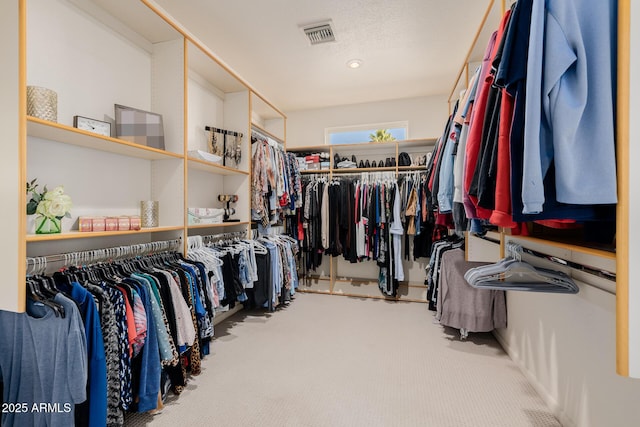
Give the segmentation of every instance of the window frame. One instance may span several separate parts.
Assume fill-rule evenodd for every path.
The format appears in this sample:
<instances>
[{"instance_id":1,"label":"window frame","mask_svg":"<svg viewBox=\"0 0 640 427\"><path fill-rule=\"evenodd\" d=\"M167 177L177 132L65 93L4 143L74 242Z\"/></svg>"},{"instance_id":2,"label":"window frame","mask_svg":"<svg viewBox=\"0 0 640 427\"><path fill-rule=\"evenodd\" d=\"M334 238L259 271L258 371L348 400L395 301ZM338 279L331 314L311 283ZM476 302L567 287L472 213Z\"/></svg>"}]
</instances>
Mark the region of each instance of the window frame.
<instances>
[{"instance_id":1,"label":"window frame","mask_svg":"<svg viewBox=\"0 0 640 427\"><path fill-rule=\"evenodd\" d=\"M362 141L358 141L343 143L331 143L331 136L336 134L361 131L373 133L380 129L385 129L404 128L405 132L405 140L409 138L409 121L395 121L393 122L387 122L368 124L344 126L329 127L325 128L324 145L330 146L335 145L341 145L350 144L357 145L369 143L372 142L368 140Z\"/></svg>"}]
</instances>

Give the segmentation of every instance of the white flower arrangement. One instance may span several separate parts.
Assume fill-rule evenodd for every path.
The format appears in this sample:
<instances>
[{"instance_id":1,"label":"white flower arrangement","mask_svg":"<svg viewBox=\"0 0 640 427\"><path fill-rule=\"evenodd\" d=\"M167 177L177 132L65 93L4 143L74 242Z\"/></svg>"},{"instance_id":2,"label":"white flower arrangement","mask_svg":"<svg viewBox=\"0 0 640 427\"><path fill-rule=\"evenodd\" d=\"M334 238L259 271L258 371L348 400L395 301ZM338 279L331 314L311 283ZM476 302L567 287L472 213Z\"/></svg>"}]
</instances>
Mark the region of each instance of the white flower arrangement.
<instances>
[{"instance_id":1,"label":"white flower arrangement","mask_svg":"<svg viewBox=\"0 0 640 427\"><path fill-rule=\"evenodd\" d=\"M27 215L37 214L49 218L54 218L61 219L64 217L71 218L70 213L72 206L72 201L69 195L64 194L64 190L63 186L58 186L49 191L45 185L42 192L38 192L37 187L36 178L29 183L27 183L27 194L31 193L31 198L28 202L26 208Z\"/></svg>"}]
</instances>

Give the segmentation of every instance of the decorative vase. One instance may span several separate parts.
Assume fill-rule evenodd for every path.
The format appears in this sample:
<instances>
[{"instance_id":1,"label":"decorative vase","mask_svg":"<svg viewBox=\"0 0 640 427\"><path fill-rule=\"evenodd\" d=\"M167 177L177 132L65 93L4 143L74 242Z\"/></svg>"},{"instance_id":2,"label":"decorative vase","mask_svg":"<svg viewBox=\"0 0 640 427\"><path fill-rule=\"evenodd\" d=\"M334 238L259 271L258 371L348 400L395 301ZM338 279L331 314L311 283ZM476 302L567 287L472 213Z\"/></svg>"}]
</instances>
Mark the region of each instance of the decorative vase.
<instances>
[{"instance_id":1,"label":"decorative vase","mask_svg":"<svg viewBox=\"0 0 640 427\"><path fill-rule=\"evenodd\" d=\"M35 234L52 234L61 233L61 219L48 217L41 215L36 215L35 224Z\"/></svg>"},{"instance_id":2,"label":"decorative vase","mask_svg":"<svg viewBox=\"0 0 640 427\"><path fill-rule=\"evenodd\" d=\"M33 214L31 215L27 215L26 218L26 233L29 234L34 234L35 232L35 220L36 216L37 215Z\"/></svg>"},{"instance_id":3,"label":"decorative vase","mask_svg":"<svg viewBox=\"0 0 640 427\"><path fill-rule=\"evenodd\" d=\"M27 115L45 120L53 122L57 122L57 93L53 90L37 86L27 86Z\"/></svg>"},{"instance_id":4,"label":"decorative vase","mask_svg":"<svg viewBox=\"0 0 640 427\"><path fill-rule=\"evenodd\" d=\"M141 201L141 210L140 214L141 218L141 228L159 227L159 201Z\"/></svg>"}]
</instances>

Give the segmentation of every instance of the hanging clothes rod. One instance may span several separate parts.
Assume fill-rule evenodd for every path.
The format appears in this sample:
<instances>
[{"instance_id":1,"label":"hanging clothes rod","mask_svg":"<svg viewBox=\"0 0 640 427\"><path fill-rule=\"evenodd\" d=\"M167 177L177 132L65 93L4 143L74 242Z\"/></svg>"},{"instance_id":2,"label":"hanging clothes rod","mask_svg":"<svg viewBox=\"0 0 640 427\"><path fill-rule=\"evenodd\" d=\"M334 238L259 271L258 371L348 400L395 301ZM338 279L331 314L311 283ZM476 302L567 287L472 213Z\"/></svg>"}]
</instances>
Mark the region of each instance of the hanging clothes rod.
<instances>
[{"instance_id":1,"label":"hanging clothes rod","mask_svg":"<svg viewBox=\"0 0 640 427\"><path fill-rule=\"evenodd\" d=\"M261 141L269 143L271 141L284 147L284 141L274 135L263 129L252 124L252 129L251 142L252 144Z\"/></svg>"},{"instance_id":2,"label":"hanging clothes rod","mask_svg":"<svg viewBox=\"0 0 640 427\"><path fill-rule=\"evenodd\" d=\"M197 235L189 236L187 241L190 249L195 249L218 241L229 240L240 238L246 238L248 232L244 231L239 231L235 232L231 232L212 235Z\"/></svg>"},{"instance_id":3,"label":"hanging clothes rod","mask_svg":"<svg viewBox=\"0 0 640 427\"><path fill-rule=\"evenodd\" d=\"M302 181L303 180L321 180L319 179L327 180L328 178L328 174L326 173L307 173L301 176Z\"/></svg>"},{"instance_id":4,"label":"hanging clothes rod","mask_svg":"<svg viewBox=\"0 0 640 427\"><path fill-rule=\"evenodd\" d=\"M240 132L232 131L214 127L206 126L205 125L205 130L226 135L238 136L242 138L243 134Z\"/></svg>"},{"instance_id":5,"label":"hanging clothes rod","mask_svg":"<svg viewBox=\"0 0 640 427\"><path fill-rule=\"evenodd\" d=\"M474 232L473 237L479 238L486 241L497 244L501 244L500 240L494 239L485 235L475 234Z\"/></svg>"},{"instance_id":6,"label":"hanging clothes rod","mask_svg":"<svg viewBox=\"0 0 640 427\"><path fill-rule=\"evenodd\" d=\"M219 234L211 235L207 235L201 236L205 244L213 243L217 241L234 239L239 238L244 238L248 235L246 231L238 231L234 232L231 232Z\"/></svg>"},{"instance_id":7,"label":"hanging clothes rod","mask_svg":"<svg viewBox=\"0 0 640 427\"><path fill-rule=\"evenodd\" d=\"M152 242L132 245L107 248L43 256L26 258L27 274L42 274L51 264L58 263L63 263L59 268L65 267L71 265L91 264L101 262L107 262L119 259L124 259L139 256L147 255L160 252L175 251L179 249L182 241L179 237L178 239Z\"/></svg>"},{"instance_id":8,"label":"hanging clothes rod","mask_svg":"<svg viewBox=\"0 0 640 427\"><path fill-rule=\"evenodd\" d=\"M396 178L396 172L392 171L363 171L361 172L351 171L344 173L337 173L333 175L333 179L338 179L342 177L358 177L387 178Z\"/></svg>"},{"instance_id":9,"label":"hanging clothes rod","mask_svg":"<svg viewBox=\"0 0 640 427\"><path fill-rule=\"evenodd\" d=\"M607 280L615 282L616 280L616 273L601 269L596 268L564 259L562 258L550 255L524 247L518 243L519 249L524 253L543 259L550 261L554 263L580 271L582 271ZM484 235L473 234L473 236L492 243L500 244L500 241Z\"/></svg>"}]
</instances>

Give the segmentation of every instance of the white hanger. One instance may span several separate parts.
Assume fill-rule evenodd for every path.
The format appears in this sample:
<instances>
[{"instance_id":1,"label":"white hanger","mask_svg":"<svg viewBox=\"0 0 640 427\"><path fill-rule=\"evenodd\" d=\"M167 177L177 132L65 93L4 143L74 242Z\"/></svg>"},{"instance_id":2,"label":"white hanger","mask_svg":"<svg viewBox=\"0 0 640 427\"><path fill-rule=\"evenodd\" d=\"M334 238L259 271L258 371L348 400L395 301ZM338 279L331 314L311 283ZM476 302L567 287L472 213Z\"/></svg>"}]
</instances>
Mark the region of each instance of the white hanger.
<instances>
[{"instance_id":1,"label":"white hanger","mask_svg":"<svg viewBox=\"0 0 640 427\"><path fill-rule=\"evenodd\" d=\"M580 290L570 277L563 272L536 267L521 260L521 249L518 245L510 243L506 247L508 256L494 264L473 268L465 273L464 278L472 287L485 289L504 290L513 290L558 293L576 293Z\"/></svg>"}]
</instances>

